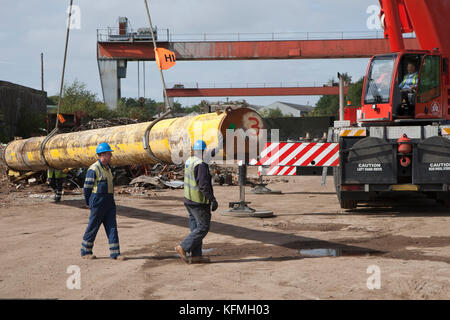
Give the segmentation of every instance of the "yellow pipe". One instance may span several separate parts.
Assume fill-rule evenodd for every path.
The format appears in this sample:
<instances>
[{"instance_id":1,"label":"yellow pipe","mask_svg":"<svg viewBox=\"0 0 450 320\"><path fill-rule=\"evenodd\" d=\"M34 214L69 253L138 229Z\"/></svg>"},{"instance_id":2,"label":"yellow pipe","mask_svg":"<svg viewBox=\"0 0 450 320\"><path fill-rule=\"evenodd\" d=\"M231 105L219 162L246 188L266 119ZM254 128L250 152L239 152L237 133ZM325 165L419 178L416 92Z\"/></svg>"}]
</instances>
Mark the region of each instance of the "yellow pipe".
<instances>
[{"instance_id":1,"label":"yellow pipe","mask_svg":"<svg viewBox=\"0 0 450 320\"><path fill-rule=\"evenodd\" d=\"M97 160L95 149L99 143L108 142L114 151L112 161L112 166L119 166L137 164L152 164L156 163L144 148L143 141L144 133L151 122L142 123L69 133L54 135L45 145L43 152L45 159L50 167L58 169L87 167ZM241 129L246 130L250 128L260 129L264 128L263 120L254 110L246 108L177 118L164 119L155 124L149 134L149 144L152 151L157 158L167 163L180 163L179 159L187 157L183 151L189 150L196 139L203 139L210 146L217 146L218 142L219 132L224 136L223 146L225 146L226 129ZM29 139L15 140L9 143L5 150L4 158L7 165L13 169L23 171L35 171L48 169L40 155L40 147L45 137L34 137Z\"/></svg>"}]
</instances>

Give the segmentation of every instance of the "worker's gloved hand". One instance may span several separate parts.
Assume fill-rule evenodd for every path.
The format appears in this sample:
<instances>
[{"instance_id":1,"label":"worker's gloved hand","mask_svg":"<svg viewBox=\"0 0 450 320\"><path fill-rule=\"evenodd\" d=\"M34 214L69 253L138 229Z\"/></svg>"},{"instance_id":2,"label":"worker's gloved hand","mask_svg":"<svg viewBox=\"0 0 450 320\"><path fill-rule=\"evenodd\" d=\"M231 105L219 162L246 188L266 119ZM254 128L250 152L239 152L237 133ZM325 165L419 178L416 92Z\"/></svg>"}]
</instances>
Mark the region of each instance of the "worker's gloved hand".
<instances>
[{"instance_id":1,"label":"worker's gloved hand","mask_svg":"<svg viewBox=\"0 0 450 320\"><path fill-rule=\"evenodd\" d=\"M215 211L218 207L218 202L215 200L213 200L211 204L211 211Z\"/></svg>"}]
</instances>

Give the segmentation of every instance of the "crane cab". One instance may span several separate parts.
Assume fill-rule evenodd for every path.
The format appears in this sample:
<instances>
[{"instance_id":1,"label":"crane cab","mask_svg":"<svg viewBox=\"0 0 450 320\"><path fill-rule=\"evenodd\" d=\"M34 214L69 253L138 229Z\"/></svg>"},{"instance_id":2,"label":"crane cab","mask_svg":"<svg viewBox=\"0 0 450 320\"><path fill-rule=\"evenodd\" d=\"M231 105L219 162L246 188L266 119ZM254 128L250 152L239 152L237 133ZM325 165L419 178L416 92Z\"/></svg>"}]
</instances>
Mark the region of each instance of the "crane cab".
<instances>
[{"instance_id":1,"label":"crane cab","mask_svg":"<svg viewBox=\"0 0 450 320\"><path fill-rule=\"evenodd\" d=\"M448 71L448 65L439 52L419 51L404 51L406 52L373 56L369 63L363 87L362 98L361 118L360 122L364 123L377 122L405 122L414 120L421 121L432 121L449 119L447 91L443 90Z\"/></svg>"}]
</instances>

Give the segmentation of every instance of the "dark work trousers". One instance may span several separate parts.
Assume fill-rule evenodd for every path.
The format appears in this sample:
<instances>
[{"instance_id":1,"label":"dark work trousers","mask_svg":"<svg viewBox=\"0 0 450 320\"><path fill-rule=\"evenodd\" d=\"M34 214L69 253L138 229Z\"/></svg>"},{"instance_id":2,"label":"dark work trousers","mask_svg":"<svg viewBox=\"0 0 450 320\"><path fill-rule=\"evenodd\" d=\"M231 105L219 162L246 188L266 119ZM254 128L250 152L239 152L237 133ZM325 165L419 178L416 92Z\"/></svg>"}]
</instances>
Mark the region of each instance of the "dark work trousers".
<instances>
[{"instance_id":1,"label":"dark work trousers","mask_svg":"<svg viewBox=\"0 0 450 320\"><path fill-rule=\"evenodd\" d=\"M191 233L182 241L180 245L185 252L190 252L192 257L202 256L202 241L209 231L210 227L211 215L210 204L192 205L185 204L186 207L189 213L189 225Z\"/></svg>"},{"instance_id":2,"label":"dark work trousers","mask_svg":"<svg viewBox=\"0 0 450 320\"><path fill-rule=\"evenodd\" d=\"M92 250L97 233L101 225L103 224L107 235L110 248L110 257L115 258L120 255L118 232L116 218L116 206L114 200L113 194L99 194L93 193L88 201L91 209L90 213L89 222L84 235L82 244L81 253L82 256L89 254L92 254Z\"/></svg>"},{"instance_id":3,"label":"dark work trousers","mask_svg":"<svg viewBox=\"0 0 450 320\"><path fill-rule=\"evenodd\" d=\"M61 200L63 185L63 178L57 178L59 179L54 178L50 178L49 183L52 189L55 191L55 195L54 199L57 203L58 202Z\"/></svg>"}]
</instances>

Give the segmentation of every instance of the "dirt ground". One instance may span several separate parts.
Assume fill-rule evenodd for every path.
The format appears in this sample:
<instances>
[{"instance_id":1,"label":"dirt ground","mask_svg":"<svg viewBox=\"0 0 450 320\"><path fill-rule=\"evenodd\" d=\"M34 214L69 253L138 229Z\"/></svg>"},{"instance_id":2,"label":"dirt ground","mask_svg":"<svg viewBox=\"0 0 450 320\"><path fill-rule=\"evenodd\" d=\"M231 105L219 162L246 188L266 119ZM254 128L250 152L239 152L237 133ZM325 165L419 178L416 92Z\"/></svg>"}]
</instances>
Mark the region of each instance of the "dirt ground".
<instances>
[{"instance_id":1,"label":"dirt ground","mask_svg":"<svg viewBox=\"0 0 450 320\"><path fill-rule=\"evenodd\" d=\"M326 188L320 185L321 177L291 177L284 181L280 178L271 178L270 188L283 191L281 195L255 195L247 188L246 199L254 209L274 210L273 218L230 217L220 213L228 209L228 202L238 200L239 190L237 186L214 186L220 209L213 214L211 229L204 242L204 252L213 262L206 265L189 265L182 262L172 250L188 233L187 211L183 208L183 190L169 190L141 196L117 195L119 237L122 254L130 258L126 262L108 259L108 244L103 228L99 232L94 248L98 260L84 260L79 257L81 240L88 221L89 210L83 208L82 194L75 192L66 192L60 204L53 204L48 186L0 194L0 298L115 299L450 299L450 211L431 200L408 196L390 203L360 204L356 210L348 211L340 209L330 176ZM80 267L81 289L67 289L66 282L73 273L66 271L73 265ZM379 275L379 288L369 289L367 284L373 284L374 275ZM310 252L304 250L323 249ZM332 256L320 256L325 253Z\"/></svg>"}]
</instances>

